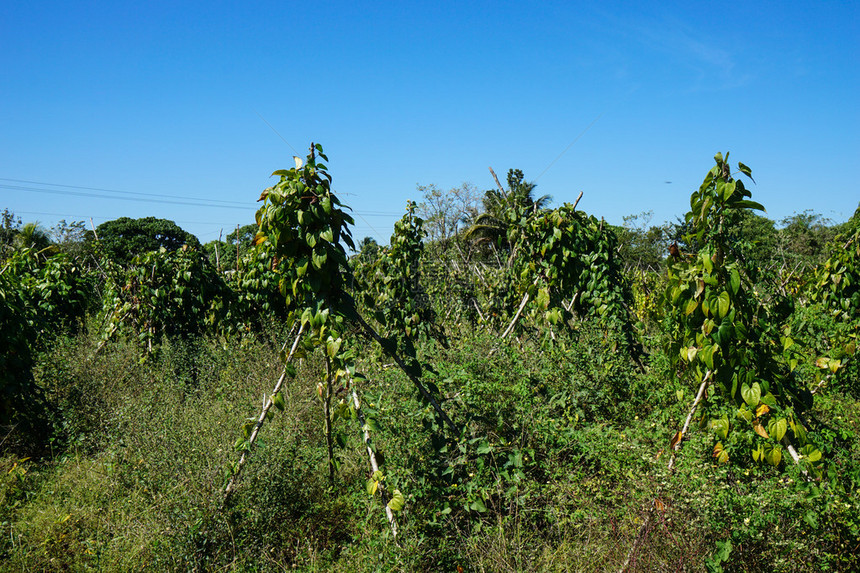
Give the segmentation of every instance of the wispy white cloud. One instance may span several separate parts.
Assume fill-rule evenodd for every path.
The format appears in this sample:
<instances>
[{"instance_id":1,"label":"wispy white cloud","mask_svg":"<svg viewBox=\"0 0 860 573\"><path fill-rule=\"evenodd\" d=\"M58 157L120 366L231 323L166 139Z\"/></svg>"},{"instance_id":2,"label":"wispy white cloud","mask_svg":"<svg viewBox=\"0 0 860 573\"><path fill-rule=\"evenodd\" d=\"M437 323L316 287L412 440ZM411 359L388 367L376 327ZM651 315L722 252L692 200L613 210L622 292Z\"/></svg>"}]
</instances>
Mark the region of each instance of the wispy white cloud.
<instances>
[{"instance_id":1,"label":"wispy white cloud","mask_svg":"<svg viewBox=\"0 0 860 573\"><path fill-rule=\"evenodd\" d=\"M619 73L636 65L647 74L672 74L679 85L688 92L733 89L744 86L754 78L754 74L743 66L744 41L722 27L718 34L714 28L691 17L687 19L663 12L633 14L604 11L600 14L603 18L607 39L627 47L620 51L621 57L617 65Z\"/></svg>"}]
</instances>

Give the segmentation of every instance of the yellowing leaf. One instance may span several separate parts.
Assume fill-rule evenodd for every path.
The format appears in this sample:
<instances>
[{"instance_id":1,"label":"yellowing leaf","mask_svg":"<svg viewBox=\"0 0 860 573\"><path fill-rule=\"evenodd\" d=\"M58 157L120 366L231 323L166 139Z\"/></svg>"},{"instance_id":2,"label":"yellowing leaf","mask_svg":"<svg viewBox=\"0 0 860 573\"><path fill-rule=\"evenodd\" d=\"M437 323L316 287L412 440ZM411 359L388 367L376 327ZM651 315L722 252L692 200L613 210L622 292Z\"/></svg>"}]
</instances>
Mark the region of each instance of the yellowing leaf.
<instances>
[{"instance_id":1,"label":"yellowing leaf","mask_svg":"<svg viewBox=\"0 0 860 573\"><path fill-rule=\"evenodd\" d=\"M690 299L687 304L685 308L685 315L689 315L693 313L696 309L698 305L698 301L695 299Z\"/></svg>"},{"instance_id":2,"label":"yellowing leaf","mask_svg":"<svg viewBox=\"0 0 860 573\"><path fill-rule=\"evenodd\" d=\"M785 434L787 430L787 423L786 419L782 418L775 422L772 432L774 434L777 441L781 440Z\"/></svg>"},{"instance_id":3,"label":"yellowing leaf","mask_svg":"<svg viewBox=\"0 0 860 573\"><path fill-rule=\"evenodd\" d=\"M766 439L770 437L758 418L753 421L753 428L756 433L760 436Z\"/></svg>"},{"instance_id":4,"label":"yellowing leaf","mask_svg":"<svg viewBox=\"0 0 860 573\"><path fill-rule=\"evenodd\" d=\"M767 405L762 403L763 404L760 404L756 410L756 416L759 417L763 416L763 415L769 413L770 409Z\"/></svg>"},{"instance_id":5,"label":"yellowing leaf","mask_svg":"<svg viewBox=\"0 0 860 573\"><path fill-rule=\"evenodd\" d=\"M781 448L775 447L766 453L766 458L769 463L775 467L779 465L782 457Z\"/></svg>"}]
</instances>

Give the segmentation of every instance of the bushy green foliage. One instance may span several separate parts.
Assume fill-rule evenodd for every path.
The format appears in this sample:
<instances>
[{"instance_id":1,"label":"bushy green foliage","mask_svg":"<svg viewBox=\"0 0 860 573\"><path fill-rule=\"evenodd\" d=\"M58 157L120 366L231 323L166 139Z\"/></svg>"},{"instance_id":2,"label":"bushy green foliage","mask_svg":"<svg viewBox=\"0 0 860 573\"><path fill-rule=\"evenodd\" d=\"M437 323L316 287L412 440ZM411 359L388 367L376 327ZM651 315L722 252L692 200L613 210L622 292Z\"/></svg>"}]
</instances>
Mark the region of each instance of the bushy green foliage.
<instances>
[{"instance_id":1,"label":"bushy green foliage","mask_svg":"<svg viewBox=\"0 0 860 573\"><path fill-rule=\"evenodd\" d=\"M425 282L443 250L423 244L422 222L409 207L386 248L366 244L347 266L351 219L332 193L320 146L264 193L255 245L226 280L193 248L144 253L124 269L106 261L106 315L124 335L101 341L95 317L84 315L88 279L69 258L16 253L0 271L0 384L17 398L34 397L50 406L28 419L47 422L42 458L22 458L13 434L0 434L0 570L570 571L624 570L853 571L860 567L855 549L860 541L860 458L853 302L855 242L847 225L813 284L796 286L797 303L784 305L788 286L755 277L756 246L744 243L747 231L769 223L742 213L757 206L721 158L695 194L666 277L653 269L624 273L616 231L570 206L543 211L520 173L508 174L512 200L496 267L480 270L480 248L448 261L462 283L448 287L438 272ZM714 381L693 421L711 432L679 431L699 380ZM665 331L653 328L660 315L653 293L667 287ZM516 336L499 337L523 302ZM383 512L385 504L396 511L397 539ZM378 334L358 311L376 309ZM367 468L366 449L374 451L380 470ZM797 445L800 465L780 455ZM425 335L444 329L445 345ZM673 435L686 441L675 457ZM152 351L141 362L139 341ZM294 352L282 343L298 336ZM233 472L245 462L242 482ZM645 352L631 341L646 340Z\"/></svg>"},{"instance_id":2,"label":"bushy green foliage","mask_svg":"<svg viewBox=\"0 0 860 573\"><path fill-rule=\"evenodd\" d=\"M424 250L423 237L423 220L415 215L415 204L409 201L406 214L397 222L388 247L382 248L371 257L357 257L355 270L357 289L364 307L368 309L385 332L389 332L405 341L435 335L434 313L422 285L420 261Z\"/></svg>"},{"instance_id":3,"label":"bushy green foliage","mask_svg":"<svg viewBox=\"0 0 860 573\"><path fill-rule=\"evenodd\" d=\"M717 153L715 166L710 170L700 188L691 196L691 211L685 216L690 229L686 242L698 245L698 253L674 260L669 269L666 296L667 352L681 372L685 372L698 384L708 380L715 386L719 399L708 402L710 424L717 438L714 455L720 462L726 462L733 456L742 462L749 459L746 450L751 446L753 459L779 466L789 429L797 445L807 447L805 462L811 464L820 460L822 454L809 444L802 418L796 416L813 405L810 391L796 384L778 350L790 342L781 340L779 327L757 295L749 266L731 247L731 211L741 209L764 209L761 205L750 200L751 195L741 180L733 179L728 163ZM750 169L740 162L740 172L750 177Z\"/></svg>"},{"instance_id":4,"label":"bushy green foliage","mask_svg":"<svg viewBox=\"0 0 860 573\"><path fill-rule=\"evenodd\" d=\"M221 313L229 296L225 283L199 251L185 248L170 252L163 248L135 256L128 267L114 267L110 283L104 297L105 336L110 337L117 333L130 335L149 349L164 336L187 336L217 329Z\"/></svg>"}]
</instances>

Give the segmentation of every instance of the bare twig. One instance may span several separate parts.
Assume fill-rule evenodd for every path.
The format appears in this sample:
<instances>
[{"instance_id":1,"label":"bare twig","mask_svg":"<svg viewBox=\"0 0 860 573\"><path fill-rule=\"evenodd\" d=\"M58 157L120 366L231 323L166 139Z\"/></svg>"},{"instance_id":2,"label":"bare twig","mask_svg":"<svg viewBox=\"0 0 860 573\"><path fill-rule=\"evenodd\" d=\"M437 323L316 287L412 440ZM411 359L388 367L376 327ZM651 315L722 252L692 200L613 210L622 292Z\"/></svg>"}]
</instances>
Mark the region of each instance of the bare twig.
<instances>
[{"instance_id":1,"label":"bare twig","mask_svg":"<svg viewBox=\"0 0 860 573\"><path fill-rule=\"evenodd\" d=\"M573 205L572 210L575 211L578 204L583 195L583 191L580 191L580 192L574 204Z\"/></svg>"}]
</instances>

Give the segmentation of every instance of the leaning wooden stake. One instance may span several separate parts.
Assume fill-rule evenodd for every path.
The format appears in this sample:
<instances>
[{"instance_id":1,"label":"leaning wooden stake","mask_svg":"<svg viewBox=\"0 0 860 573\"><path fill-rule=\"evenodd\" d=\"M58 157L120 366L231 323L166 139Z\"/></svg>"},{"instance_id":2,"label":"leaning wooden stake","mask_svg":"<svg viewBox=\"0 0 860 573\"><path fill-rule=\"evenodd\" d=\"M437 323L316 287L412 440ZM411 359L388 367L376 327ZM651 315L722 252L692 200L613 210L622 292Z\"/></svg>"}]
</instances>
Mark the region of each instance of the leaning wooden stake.
<instances>
[{"instance_id":1,"label":"leaning wooden stake","mask_svg":"<svg viewBox=\"0 0 860 573\"><path fill-rule=\"evenodd\" d=\"M670 473L673 469L676 453L679 449L697 408L699 404L704 396L706 389L710 382L712 371L709 370L704 377L701 384L696 397L693 403L682 430L673 438L671 446L671 457L668 466Z\"/></svg>"},{"instance_id":2,"label":"leaning wooden stake","mask_svg":"<svg viewBox=\"0 0 860 573\"><path fill-rule=\"evenodd\" d=\"M390 356L416 387L421 395L433 406L439 416L455 435L459 436L460 430L453 422L444 411L438 402L423 385L418 378L411 373L405 363L396 353L387 351L384 339L360 316L356 313L355 318L366 334L380 345Z\"/></svg>"},{"instance_id":3,"label":"leaning wooden stake","mask_svg":"<svg viewBox=\"0 0 860 573\"><path fill-rule=\"evenodd\" d=\"M530 297L528 291L523 298L521 303L513 319L501 337L502 340L507 337L513 329L516 323L523 311Z\"/></svg>"},{"instance_id":4,"label":"leaning wooden stake","mask_svg":"<svg viewBox=\"0 0 860 573\"><path fill-rule=\"evenodd\" d=\"M372 447L370 434L366 424L365 418L361 409L360 402L354 387L351 394L357 417L363 433L363 441L367 450L372 470L374 473L380 470L373 447ZM385 506L385 512L390 525L393 537L396 539L398 531L397 523L392 510L388 505L389 497L384 485L380 482L379 487L380 495Z\"/></svg>"},{"instance_id":5,"label":"leaning wooden stake","mask_svg":"<svg viewBox=\"0 0 860 573\"><path fill-rule=\"evenodd\" d=\"M254 427L248 442L248 448L242 454L235 470L225 490L224 501L226 501L235 489L241 470L247 459L247 455L256 440L257 436L265 421L268 412L274 403L273 398L280 390L287 376L287 365L291 362L299 342L304 331L305 323L302 323L297 334L286 360L286 364L280 377L273 389L270 396L265 402L260 415Z\"/></svg>"}]
</instances>

